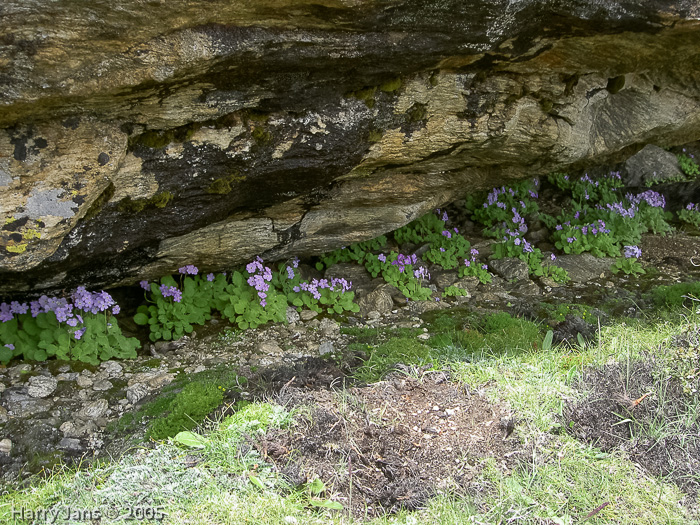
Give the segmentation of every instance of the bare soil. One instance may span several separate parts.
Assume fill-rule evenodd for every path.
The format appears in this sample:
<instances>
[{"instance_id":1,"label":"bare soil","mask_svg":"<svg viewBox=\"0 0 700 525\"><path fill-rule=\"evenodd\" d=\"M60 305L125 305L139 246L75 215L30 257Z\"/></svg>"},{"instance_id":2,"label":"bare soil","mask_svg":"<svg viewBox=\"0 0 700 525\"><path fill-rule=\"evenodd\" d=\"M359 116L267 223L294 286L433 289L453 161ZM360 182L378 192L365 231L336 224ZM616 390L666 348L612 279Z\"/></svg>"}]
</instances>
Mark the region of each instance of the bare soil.
<instances>
[{"instance_id":1,"label":"bare soil","mask_svg":"<svg viewBox=\"0 0 700 525\"><path fill-rule=\"evenodd\" d=\"M700 487L700 425L690 406L699 402L685 393L679 381L672 378L663 378L663 368L652 354L642 360L628 365L618 363L591 370L583 375L579 388L591 394L584 400L568 406L563 415L565 428L575 437L608 452L619 450L625 451L633 461L639 464L650 474L663 477L675 483L692 498L697 498Z\"/></svg>"},{"instance_id":2,"label":"bare soil","mask_svg":"<svg viewBox=\"0 0 700 525\"><path fill-rule=\"evenodd\" d=\"M448 372L405 369L393 372L384 381L364 386L324 389L311 388L294 378L285 385L277 398L291 409L300 409L301 415L291 429L273 431L255 445L264 458L273 463L291 485L299 486L318 477L325 482L326 491L323 497L339 502L357 518L368 518L402 509L412 510L423 506L427 499L441 492L471 491L470 482L490 458L498 469L507 472L523 454L523 445L512 434L515 420L507 408L487 401L483 395L451 380Z\"/></svg>"}]
</instances>

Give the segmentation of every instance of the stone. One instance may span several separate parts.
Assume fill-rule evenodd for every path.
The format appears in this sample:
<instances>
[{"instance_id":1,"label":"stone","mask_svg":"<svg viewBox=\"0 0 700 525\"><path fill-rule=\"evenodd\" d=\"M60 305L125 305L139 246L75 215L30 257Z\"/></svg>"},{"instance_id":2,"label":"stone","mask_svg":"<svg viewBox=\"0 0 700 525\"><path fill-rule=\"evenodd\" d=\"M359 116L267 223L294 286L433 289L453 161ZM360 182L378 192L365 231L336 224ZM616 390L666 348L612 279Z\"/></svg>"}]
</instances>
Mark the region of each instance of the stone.
<instances>
[{"instance_id":1,"label":"stone","mask_svg":"<svg viewBox=\"0 0 700 525\"><path fill-rule=\"evenodd\" d=\"M360 308L360 315L367 316L370 312L375 311L382 315L389 314L394 307L394 302L390 293L390 292L386 286L383 285L359 298L357 302Z\"/></svg>"},{"instance_id":2,"label":"stone","mask_svg":"<svg viewBox=\"0 0 700 525\"><path fill-rule=\"evenodd\" d=\"M135 383L127 388L126 393L126 398L128 402L134 405L149 394L149 389L146 384L142 383Z\"/></svg>"},{"instance_id":3,"label":"stone","mask_svg":"<svg viewBox=\"0 0 700 525\"><path fill-rule=\"evenodd\" d=\"M321 321L319 326L319 330L322 335L328 337L338 337L340 334L340 326L337 322L330 318L324 317Z\"/></svg>"},{"instance_id":4,"label":"stone","mask_svg":"<svg viewBox=\"0 0 700 525\"><path fill-rule=\"evenodd\" d=\"M311 310L306 309L301 311L300 316L301 320L305 322L309 321L315 318L318 314L318 312Z\"/></svg>"},{"instance_id":5,"label":"stone","mask_svg":"<svg viewBox=\"0 0 700 525\"><path fill-rule=\"evenodd\" d=\"M519 281L528 278L529 270L526 262L514 257L507 257L500 259L496 259L489 261L489 269L507 281Z\"/></svg>"},{"instance_id":6,"label":"stone","mask_svg":"<svg viewBox=\"0 0 700 525\"><path fill-rule=\"evenodd\" d=\"M447 0L321 3L314 0L254 2L172 0L165 10L159 1L123 0L118 11L108 3L71 3L71 9L59 10L48 0L5 0L7 15L0 18L3 39L0 129L0 293L60 291L82 285L94 288L130 284L174 273L185 264L225 271L264 253L277 260L327 252L392 231L444 203L464 198L465 191L482 189L576 165L622 160L643 143L674 145L700 138L700 69L695 68L700 18L695 0L641 2L588 0L463 2Z\"/></svg>"},{"instance_id":7,"label":"stone","mask_svg":"<svg viewBox=\"0 0 700 525\"><path fill-rule=\"evenodd\" d=\"M670 180L684 180L685 176L681 170L676 155L652 144L648 144L640 151L626 160L622 174L623 180L627 186L636 187L644 187L654 183L664 182Z\"/></svg>"},{"instance_id":8,"label":"stone","mask_svg":"<svg viewBox=\"0 0 700 525\"><path fill-rule=\"evenodd\" d=\"M92 385L92 389L96 391L105 391L109 390L114 387L113 386L113 385L110 381L102 379L101 380L95 381Z\"/></svg>"},{"instance_id":9,"label":"stone","mask_svg":"<svg viewBox=\"0 0 700 525\"><path fill-rule=\"evenodd\" d=\"M334 349L333 343L329 341L324 341L319 345L318 350L319 355L323 356L324 355L331 353L333 353Z\"/></svg>"},{"instance_id":10,"label":"stone","mask_svg":"<svg viewBox=\"0 0 700 525\"><path fill-rule=\"evenodd\" d=\"M439 289L444 289L455 284L459 277L455 271L451 271L447 272L430 272L433 280Z\"/></svg>"},{"instance_id":11,"label":"stone","mask_svg":"<svg viewBox=\"0 0 700 525\"><path fill-rule=\"evenodd\" d=\"M117 362L112 360L104 362L100 364L100 369L110 378L120 378L123 374L123 366Z\"/></svg>"},{"instance_id":12,"label":"stone","mask_svg":"<svg viewBox=\"0 0 700 525\"><path fill-rule=\"evenodd\" d=\"M0 440L0 454L10 455L11 452L13 447L13 444L11 440L7 438Z\"/></svg>"},{"instance_id":13,"label":"stone","mask_svg":"<svg viewBox=\"0 0 700 525\"><path fill-rule=\"evenodd\" d=\"M81 410L77 413L78 417L87 418L85 419L93 420L103 416L107 413L108 407L108 401L105 399L98 399L86 403Z\"/></svg>"},{"instance_id":14,"label":"stone","mask_svg":"<svg viewBox=\"0 0 700 525\"><path fill-rule=\"evenodd\" d=\"M0 424L5 424L8 420L8 411L5 407L1 406L0 407Z\"/></svg>"},{"instance_id":15,"label":"stone","mask_svg":"<svg viewBox=\"0 0 700 525\"><path fill-rule=\"evenodd\" d=\"M58 382L53 376L34 376L29 378L27 392L31 397L40 398L44 398L49 396L56 390Z\"/></svg>"},{"instance_id":16,"label":"stone","mask_svg":"<svg viewBox=\"0 0 700 525\"><path fill-rule=\"evenodd\" d=\"M14 417L25 418L33 416L50 410L52 403L46 399L38 398L33 398L25 394L9 390L4 395L4 404L7 409Z\"/></svg>"},{"instance_id":17,"label":"stone","mask_svg":"<svg viewBox=\"0 0 700 525\"><path fill-rule=\"evenodd\" d=\"M300 321L300 317L299 313L295 307L291 306L287 308L286 313L286 319L288 324L294 324Z\"/></svg>"},{"instance_id":18,"label":"stone","mask_svg":"<svg viewBox=\"0 0 700 525\"><path fill-rule=\"evenodd\" d=\"M566 270L572 282L584 284L590 281L601 279L606 275L609 275L611 266L614 262L614 258L605 257L599 258L587 253L582 254L564 255L559 257L552 264L560 267Z\"/></svg>"},{"instance_id":19,"label":"stone","mask_svg":"<svg viewBox=\"0 0 700 525\"><path fill-rule=\"evenodd\" d=\"M279 345L273 341L264 341L256 344L256 352L265 355L273 355L277 356L282 354L283 352Z\"/></svg>"},{"instance_id":20,"label":"stone","mask_svg":"<svg viewBox=\"0 0 700 525\"><path fill-rule=\"evenodd\" d=\"M6 387L6 385L4 383L0 382L0 394L1 394L5 391Z\"/></svg>"},{"instance_id":21,"label":"stone","mask_svg":"<svg viewBox=\"0 0 700 525\"><path fill-rule=\"evenodd\" d=\"M66 421L60 425L59 430L63 433L65 437L71 437L75 438L80 436L80 434L74 423L70 421Z\"/></svg>"},{"instance_id":22,"label":"stone","mask_svg":"<svg viewBox=\"0 0 700 525\"><path fill-rule=\"evenodd\" d=\"M76 383L79 387L84 388L88 388L92 386L94 381L92 377L86 376L88 375L80 374L76 379Z\"/></svg>"},{"instance_id":23,"label":"stone","mask_svg":"<svg viewBox=\"0 0 700 525\"><path fill-rule=\"evenodd\" d=\"M80 439L74 438L65 437L60 440L58 446L59 448L68 451L66 452L71 452L75 453L83 451L85 449L81 443Z\"/></svg>"}]
</instances>

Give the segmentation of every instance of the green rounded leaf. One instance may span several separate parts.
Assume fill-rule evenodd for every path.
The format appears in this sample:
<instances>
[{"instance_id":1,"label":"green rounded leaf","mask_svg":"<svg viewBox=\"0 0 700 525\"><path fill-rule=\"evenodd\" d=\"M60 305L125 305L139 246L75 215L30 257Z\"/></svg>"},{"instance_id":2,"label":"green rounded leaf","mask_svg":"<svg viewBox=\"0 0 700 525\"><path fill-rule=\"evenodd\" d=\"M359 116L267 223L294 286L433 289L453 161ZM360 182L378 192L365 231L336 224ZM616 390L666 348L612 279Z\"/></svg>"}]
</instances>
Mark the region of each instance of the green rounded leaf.
<instances>
[{"instance_id":1,"label":"green rounded leaf","mask_svg":"<svg viewBox=\"0 0 700 525\"><path fill-rule=\"evenodd\" d=\"M143 313L139 312L134 317L134 322L139 325L144 325L148 324L149 318L148 316Z\"/></svg>"}]
</instances>

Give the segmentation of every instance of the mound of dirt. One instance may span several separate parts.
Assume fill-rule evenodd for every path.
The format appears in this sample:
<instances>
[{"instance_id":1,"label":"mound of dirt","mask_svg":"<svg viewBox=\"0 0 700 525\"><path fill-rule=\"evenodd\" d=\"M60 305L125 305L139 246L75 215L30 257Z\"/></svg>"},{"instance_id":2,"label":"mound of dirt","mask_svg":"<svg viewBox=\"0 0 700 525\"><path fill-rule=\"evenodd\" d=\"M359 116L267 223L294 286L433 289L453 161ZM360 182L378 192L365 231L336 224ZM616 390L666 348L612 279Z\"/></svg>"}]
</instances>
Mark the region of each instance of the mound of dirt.
<instances>
[{"instance_id":1,"label":"mound of dirt","mask_svg":"<svg viewBox=\"0 0 700 525\"><path fill-rule=\"evenodd\" d=\"M442 491L467 489L487 458L492 458L497 468L508 471L522 452L522 444L512 435L515 420L506 408L489 402L480 394L450 380L448 372L413 371L409 374L396 371L377 384L336 390L312 390L289 383L279 397L290 408L300 408L301 414L293 428L269 433L265 440L256 445L263 457L274 464L292 485L299 485L319 477L326 486L325 497L338 501L356 517L371 517L404 509L418 509L430 497Z\"/></svg>"},{"instance_id":2,"label":"mound of dirt","mask_svg":"<svg viewBox=\"0 0 700 525\"><path fill-rule=\"evenodd\" d=\"M643 360L627 365L618 363L590 370L583 375L579 388L590 393L587 398L566 408L563 414L564 426L570 434L607 452L623 450L650 474L667 478L691 496L697 496L700 489L700 423L694 415L697 411L693 407L697 402L684 392L679 381L664 376L661 365L651 355Z\"/></svg>"}]
</instances>

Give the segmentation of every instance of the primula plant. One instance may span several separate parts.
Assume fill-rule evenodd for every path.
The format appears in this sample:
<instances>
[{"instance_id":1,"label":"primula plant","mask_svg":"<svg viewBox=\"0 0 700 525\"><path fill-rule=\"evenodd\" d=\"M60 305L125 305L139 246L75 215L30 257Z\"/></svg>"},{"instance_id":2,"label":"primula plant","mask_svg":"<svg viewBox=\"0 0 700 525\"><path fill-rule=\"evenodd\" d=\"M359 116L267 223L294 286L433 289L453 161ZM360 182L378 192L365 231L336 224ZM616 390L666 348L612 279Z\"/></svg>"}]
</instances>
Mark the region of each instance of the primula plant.
<instances>
[{"instance_id":1,"label":"primula plant","mask_svg":"<svg viewBox=\"0 0 700 525\"><path fill-rule=\"evenodd\" d=\"M692 203L690 203L683 209L678 211L677 214L678 218L683 222L695 226L696 228L700 228L700 205Z\"/></svg>"},{"instance_id":2,"label":"primula plant","mask_svg":"<svg viewBox=\"0 0 700 525\"><path fill-rule=\"evenodd\" d=\"M11 358L20 356L30 360L44 360L51 356L60 359L73 359L93 364L112 358L134 358L140 343L136 338L128 338L123 335L114 315L119 313L119 307L108 292L90 292L80 286L69 299L43 296L28 304L14 301L9 304L0 302L0 340L3 344L0 348L0 363L7 363Z\"/></svg>"},{"instance_id":3,"label":"primula plant","mask_svg":"<svg viewBox=\"0 0 700 525\"><path fill-rule=\"evenodd\" d=\"M684 153L678 156L678 161L682 172L690 179L696 179L700 173L700 167L695 160L694 155Z\"/></svg>"},{"instance_id":4,"label":"primula plant","mask_svg":"<svg viewBox=\"0 0 700 525\"><path fill-rule=\"evenodd\" d=\"M304 307L321 313L325 307L329 313L341 314L346 311L351 312L359 312L359 306L354 303L354 294L351 290L351 283L341 278L318 279L314 278L310 281L303 281L299 267L299 260L295 257L290 264L280 264L277 273L272 276L272 284L285 294L288 302L295 307ZM366 256L362 250L362 259Z\"/></svg>"},{"instance_id":5,"label":"primula plant","mask_svg":"<svg viewBox=\"0 0 700 525\"><path fill-rule=\"evenodd\" d=\"M643 233L650 231L657 233L666 233L672 229L666 220L671 216L664 211L665 203L664 197L656 191L651 190L635 195L629 193L623 196L616 192L622 185L620 173L614 172L605 177L594 182L586 175L575 181L571 181L566 175L558 174L553 175L550 180L561 188L571 191L574 201L571 210L563 212L555 217L544 215L540 218L553 231L552 238L556 247L565 253L578 253L589 252L598 257L607 256L617 257L621 255L622 247L639 244Z\"/></svg>"},{"instance_id":6,"label":"primula plant","mask_svg":"<svg viewBox=\"0 0 700 525\"><path fill-rule=\"evenodd\" d=\"M133 320L139 325L149 325L150 331L149 337L153 341L161 339L168 341L180 339L184 334L193 332L193 325L201 325L211 317L210 313L216 285L212 274L205 279L198 276L198 269L192 265L188 265L179 269L181 283L178 284L172 276L166 276L161 279L160 284L141 281L141 286L146 292L146 301L151 304L140 306Z\"/></svg>"},{"instance_id":7,"label":"primula plant","mask_svg":"<svg viewBox=\"0 0 700 525\"><path fill-rule=\"evenodd\" d=\"M536 276L547 276L558 282L568 281L566 270L545 262L545 258L539 248L535 248L524 236L529 230L524 216L538 213L538 206L535 201L538 197L539 182L537 178L519 184L512 188L501 187L492 189L484 200L473 197L467 200L467 207L473 218L486 226L484 233L502 241L494 245L494 257L498 259L506 257L519 258L527 263L530 274ZM473 274L477 268L469 261L465 260L465 268L461 269L460 275Z\"/></svg>"},{"instance_id":8,"label":"primula plant","mask_svg":"<svg viewBox=\"0 0 700 525\"><path fill-rule=\"evenodd\" d=\"M611 268L614 273L624 272L627 275L631 275L638 276L644 274L645 272L638 260L641 255L641 249L637 246L624 246L624 257L618 258Z\"/></svg>"}]
</instances>

